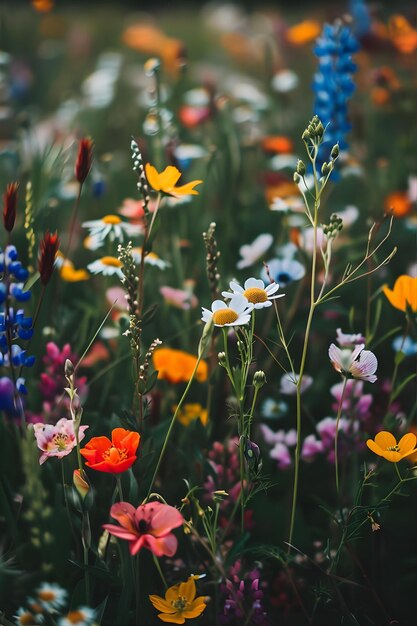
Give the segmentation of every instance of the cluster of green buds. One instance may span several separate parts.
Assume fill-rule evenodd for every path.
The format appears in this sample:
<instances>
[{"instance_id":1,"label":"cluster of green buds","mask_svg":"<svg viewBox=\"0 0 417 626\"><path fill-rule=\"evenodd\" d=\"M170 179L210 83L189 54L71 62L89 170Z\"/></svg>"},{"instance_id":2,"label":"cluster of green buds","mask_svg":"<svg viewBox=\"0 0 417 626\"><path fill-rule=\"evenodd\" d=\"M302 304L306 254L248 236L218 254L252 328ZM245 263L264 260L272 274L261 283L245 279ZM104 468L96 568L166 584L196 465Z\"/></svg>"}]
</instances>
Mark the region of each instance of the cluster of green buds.
<instances>
[{"instance_id":1,"label":"cluster of green buds","mask_svg":"<svg viewBox=\"0 0 417 626\"><path fill-rule=\"evenodd\" d=\"M328 225L323 225L323 233L328 239L335 238L340 231L342 230L343 226L343 220L334 212L330 217L330 221Z\"/></svg>"},{"instance_id":2,"label":"cluster of green buds","mask_svg":"<svg viewBox=\"0 0 417 626\"><path fill-rule=\"evenodd\" d=\"M330 155L330 160L329 162L325 162L322 164L321 171L322 176L325 177L327 176L333 171L336 159L338 158L340 151L339 144L335 144L332 149Z\"/></svg>"},{"instance_id":3,"label":"cluster of green buds","mask_svg":"<svg viewBox=\"0 0 417 626\"><path fill-rule=\"evenodd\" d=\"M316 114L309 123L307 127L302 134L302 138L305 143L308 143L310 140L313 144L317 144L321 143L325 130L325 129L321 121Z\"/></svg>"}]
</instances>

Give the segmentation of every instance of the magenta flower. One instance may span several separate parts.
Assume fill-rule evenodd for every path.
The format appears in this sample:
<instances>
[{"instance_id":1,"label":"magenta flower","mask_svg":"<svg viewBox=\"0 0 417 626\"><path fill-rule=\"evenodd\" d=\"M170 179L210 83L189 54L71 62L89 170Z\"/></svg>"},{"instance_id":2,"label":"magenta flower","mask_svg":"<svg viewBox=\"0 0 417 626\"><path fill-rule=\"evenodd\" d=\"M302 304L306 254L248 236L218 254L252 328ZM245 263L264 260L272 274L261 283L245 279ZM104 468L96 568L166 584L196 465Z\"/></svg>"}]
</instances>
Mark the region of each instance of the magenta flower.
<instances>
[{"instance_id":1,"label":"magenta flower","mask_svg":"<svg viewBox=\"0 0 417 626\"><path fill-rule=\"evenodd\" d=\"M182 525L184 520L180 512L174 507L158 502L149 502L136 508L128 502L118 502L111 507L110 515L119 522L120 526L109 524L102 525L111 534L119 538L129 541L129 548L132 556L137 554L142 547L146 548L158 557L165 555L171 557L176 553L178 541L171 530Z\"/></svg>"},{"instance_id":2,"label":"magenta flower","mask_svg":"<svg viewBox=\"0 0 417 626\"><path fill-rule=\"evenodd\" d=\"M317 454L323 452L323 442L317 439L314 434L310 434L304 439L301 452L301 457L304 461L308 462L314 460Z\"/></svg>"},{"instance_id":3,"label":"magenta flower","mask_svg":"<svg viewBox=\"0 0 417 626\"><path fill-rule=\"evenodd\" d=\"M43 464L49 457L56 457L61 458L69 454L76 445L76 439L74 429L74 423L72 419L61 418L55 425L39 423L36 423L30 426L33 428L38 448L43 452L38 463ZM88 428L88 424L79 427L78 437L80 442L84 437L84 431Z\"/></svg>"},{"instance_id":4,"label":"magenta flower","mask_svg":"<svg viewBox=\"0 0 417 626\"><path fill-rule=\"evenodd\" d=\"M378 379L375 374L378 364L377 358L371 351L365 350L365 344L357 345L353 350L345 348L341 349L332 343L329 348L329 357L335 370L339 372L346 378L353 378L374 383Z\"/></svg>"}]
</instances>

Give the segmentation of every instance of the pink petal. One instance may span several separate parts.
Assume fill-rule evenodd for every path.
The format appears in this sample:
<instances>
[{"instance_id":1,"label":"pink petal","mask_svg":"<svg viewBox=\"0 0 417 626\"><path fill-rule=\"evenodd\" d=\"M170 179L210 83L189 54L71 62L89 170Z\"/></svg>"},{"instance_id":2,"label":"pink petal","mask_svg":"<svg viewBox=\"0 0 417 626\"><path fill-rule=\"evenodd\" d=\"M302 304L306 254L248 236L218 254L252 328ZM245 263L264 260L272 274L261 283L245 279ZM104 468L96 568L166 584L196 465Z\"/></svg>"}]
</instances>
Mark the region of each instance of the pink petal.
<instances>
[{"instance_id":1,"label":"pink petal","mask_svg":"<svg viewBox=\"0 0 417 626\"><path fill-rule=\"evenodd\" d=\"M156 536L164 535L170 532L174 528L181 526L184 522L182 514L175 508L171 506L158 503L159 507L155 512L151 520L151 524L152 534Z\"/></svg>"},{"instance_id":2,"label":"pink petal","mask_svg":"<svg viewBox=\"0 0 417 626\"><path fill-rule=\"evenodd\" d=\"M145 542L144 546L148 548L155 556L166 556L170 557L174 556L177 550L178 545L178 541L174 534L169 534L166 536L157 538L151 535L144 535Z\"/></svg>"},{"instance_id":3,"label":"pink petal","mask_svg":"<svg viewBox=\"0 0 417 626\"><path fill-rule=\"evenodd\" d=\"M120 525L127 529L136 533L135 520L135 516L136 510L130 503L124 502L120 502L115 504L111 507L110 513L111 517L112 517L118 521Z\"/></svg>"},{"instance_id":4,"label":"pink petal","mask_svg":"<svg viewBox=\"0 0 417 626\"><path fill-rule=\"evenodd\" d=\"M119 538L124 539L130 541L135 541L138 537L138 535L123 528L122 527L110 524L106 524L102 526L111 534Z\"/></svg>"}]
</instances>

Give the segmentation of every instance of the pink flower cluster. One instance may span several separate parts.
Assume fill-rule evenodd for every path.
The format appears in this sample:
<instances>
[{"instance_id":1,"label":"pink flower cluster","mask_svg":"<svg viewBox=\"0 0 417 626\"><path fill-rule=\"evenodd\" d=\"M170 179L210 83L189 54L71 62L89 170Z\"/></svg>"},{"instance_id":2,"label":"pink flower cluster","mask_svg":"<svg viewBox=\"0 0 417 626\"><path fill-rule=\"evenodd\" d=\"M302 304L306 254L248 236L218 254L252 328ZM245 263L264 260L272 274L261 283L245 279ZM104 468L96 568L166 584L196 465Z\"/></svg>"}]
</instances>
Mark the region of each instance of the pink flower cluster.
<instances>
[{"instance_id":1,"label":"pink flower cluster","mask_svg":"<svg viewBox=\"0 0 417 626\"><path fill-rule=\"evenodd\" d=\"M270 428L267 425L261 424L260 427L261 432L266 443L273 446L269 453L269 457L277 461L278 469L284 470L291 466L292 460L290 449L296 445L297 441L297 436L296 431L292 429L286 432L282 430L275 432Z\"/></svg>"}]
</instances>

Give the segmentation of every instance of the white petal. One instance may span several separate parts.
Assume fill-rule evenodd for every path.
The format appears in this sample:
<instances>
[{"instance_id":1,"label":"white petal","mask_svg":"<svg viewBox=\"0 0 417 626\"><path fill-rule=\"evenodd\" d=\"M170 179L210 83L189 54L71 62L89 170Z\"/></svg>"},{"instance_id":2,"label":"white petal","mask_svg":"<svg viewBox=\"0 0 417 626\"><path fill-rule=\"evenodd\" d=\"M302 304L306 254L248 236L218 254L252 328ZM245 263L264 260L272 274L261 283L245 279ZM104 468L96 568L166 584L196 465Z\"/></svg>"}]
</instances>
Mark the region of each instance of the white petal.
<instances>
[{"instance_id":1,"label":"white petal","mask_svg":"<svg viewBox=\"0 0 417 626\"><path fill-rule=\"evenodd\" d=\"M342 368L342 355L341 351L336 345L332 343L329 348L328 353L328 354L333 366L336 370L340 372Z\"/></svg>"},{"instance_id":2,"label":"white petal","mask_svg":"<svg viewBox=\"0 0 417 626\"><path fill-rule=\"evenodd\" d=\"M244 290L240 284L234 281L231 281L229 284L230 289L235 293L242 294L243 294Z\"/></svg>"},{"instance_id":3,"label":"white petal","mask_svg":"<svg viewBox=\"0 0 417 626\"><path fill-rule=\"evenodd\" d=\"M232 292L222 291L221 294L224 298L229 299L233 298L234 295L236 295Z\"/></svg>"},{"instance_id":4,"label":"white petal","mask_svg":"<svg viewBox=\"0 0 417 626\"><path fill-rule=\"evenodd\" d=\"M227 304L221 300L215 300L212 304L211 308L212 312L215 312L219 310L227 308Z\"/></svg>"},{"instance_id":5,"label":"white petal","mask_svg":"<svg viewBox=\"0 0 417 626\"><path fill-rule=\"evenodd\" d=\"M242 295L238 294L234 295L230 302L229 307L238 314L243 312L249 305L247 298Z\"/></svg>"},{"instance_id":6,"label":"white petal","mask_svg":"<svg viewBox=\"0 0 417 626\"><path fill-rule=\"evenodd\" d=\"M249 278L245 281L244 286L245 290L251 288L257 288L264 289L265 286L263 281L262 280L251 277L252 278Z\"/></svg>"},{"instance_id":7,"label":"white petal","mask_svg":"<svg viewBox=\"0 0 417 626\"><path fill-rule=\"evenodd\" d=\"M272 295L273 294L277 291L279 290L279 284L277 283L271 283L265 287L265 290L268 296Z\"/></svg>"}]
</instances>

